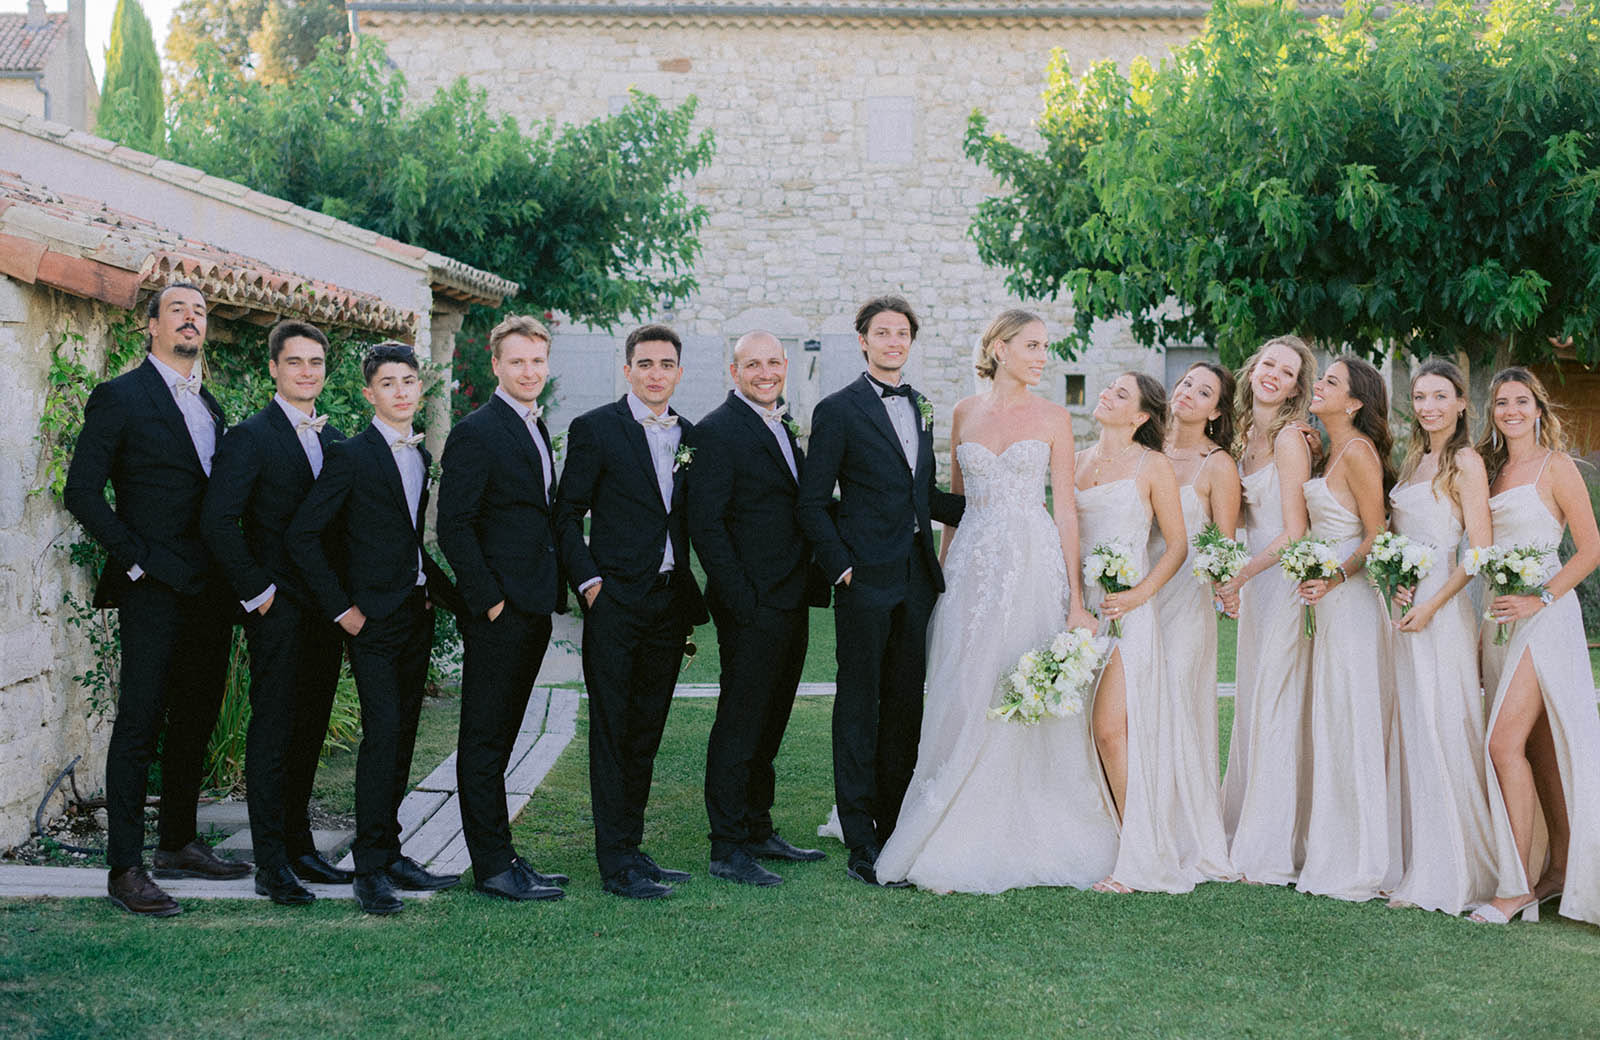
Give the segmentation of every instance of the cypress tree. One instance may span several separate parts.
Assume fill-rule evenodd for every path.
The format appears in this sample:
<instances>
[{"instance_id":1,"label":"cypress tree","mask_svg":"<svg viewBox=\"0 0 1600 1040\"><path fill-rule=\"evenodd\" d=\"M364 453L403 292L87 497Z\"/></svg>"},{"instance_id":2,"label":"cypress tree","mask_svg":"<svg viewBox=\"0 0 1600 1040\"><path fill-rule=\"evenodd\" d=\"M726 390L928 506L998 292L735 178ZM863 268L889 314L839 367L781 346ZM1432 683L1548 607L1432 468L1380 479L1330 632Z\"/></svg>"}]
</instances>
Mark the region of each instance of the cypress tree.
<instances>
[{"instance_id":1,"label":"cypress tree","mask_svg":"<svg viewBox=\"0 0 1600 1040\"><path fill-rule=\"evenodd\" d=\"M102 135L130 146L153 152L159 151L162 143L164 114L159 61L151 25L138 0L119 0L113 19L101 95L102 102L96 129Z\"/></svg>"}]
</instances>

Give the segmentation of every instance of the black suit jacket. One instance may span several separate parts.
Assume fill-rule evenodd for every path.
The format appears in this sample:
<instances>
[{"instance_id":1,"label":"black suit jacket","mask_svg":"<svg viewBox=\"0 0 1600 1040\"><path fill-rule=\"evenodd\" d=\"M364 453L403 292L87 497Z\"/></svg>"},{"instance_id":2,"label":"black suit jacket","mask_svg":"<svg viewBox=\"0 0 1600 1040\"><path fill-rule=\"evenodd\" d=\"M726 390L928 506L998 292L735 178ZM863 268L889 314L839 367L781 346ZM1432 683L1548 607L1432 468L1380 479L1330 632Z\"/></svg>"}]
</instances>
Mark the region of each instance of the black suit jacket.
<instances>
[{"instance_id":1,"label":"black suit jacket","mask_svg":"<svg viewBox=\"0 0 1600 1040\"><path fill-rule=\"evenodd\" d=\"M98 385L90 394L65 485L64 504L90 535L108 551L110 559L96 588L95 607L118 606L121 590L129 583L126 571L136 564L151 578L189 595L199 592L215 568L201 536L201 504L208 482L182 414L160 372L147 360L128 372ZM222 409L203 387L200 396L214 417L216 438L220 445L225 427ZM108 479L115 493L115 509L106 501L105 488Z\"/></svg>"},{"instance_id":2,"label":"black suit jacket","mask_svg":"<svg viewBox=\"0 0 1600 1040\"><path fill-rule=\"evenodd\" d=\"M686 481L689 533L707 577L707 596L713 605L748 623L758 606L790 609L827 603L828 585L807 580L821 575L811 565L811 548L798 523L796 509L799 487L770 428L750 406L731 390L726 401L695 425L696 458ZM792 433L784 429L799 472L805 473L805 457Z\"/></svg>"},{"instance_id":3,"label":"black suit jacket","mask_svg":"<svg viewBox=\"0 0 1600 1040\"><path fill-rule=\"evenodd\" d=\"M695 461L675 472L671 513L664 507L644 427L633 417L625 398L578 416L568 429L566 461L557 497L555 524L563 566L575 590L593 577L604 579L605 593L626 606L640 602L657 578L666 541L670 537L678 579L675 584L679 614L690 627L707 620L703 597L691 573L685 503L685 477ZM679 416L683 445L693 446L693 425ZM590 537L585 543L582 519L590 517Z\"/></svg>"},{"instance_id":4,"label":"black suit jacket","mask_svg":"<svg viewBox=\"0 0 1600 1040\"><path fill-rule=\"evenodd\" d=\"M375 426L369 425L359 434L328 446L322 471L293 518L285 537L297 550L290 558L303 583L310 589L325 617L336 618L354 604L369 618L382 619L400 607L416 586L417 553L420 549L430 597L438 604L453 610L460 606L446 576L422 545L428 499L426 472L432 463L428 452L419 446L426 474L413 527L394 453ZM343 568L336 567L325 542L342 546L347 557Z\"/></svg>"},{"instance_id":5,"label":"black suit jacket","mask_svg":"<svg viewBox=\"0 0 1600 1040\"><path fill-rule=\"evenodd\" d=\"M524 421L504 400L494 397L453 426L443 451L437 526L438 544L455 573L457 587L472 615L483 616L502 599L524 613L549 614L564 608L564 595L552 516L540 454ZM554 460L551 437L540 419L537 433Z\"/></svg>"},{"instance_id":6,"label":"black suit jacket","mask_svg":"<svg viewBox=\"0 0 1600 1040\"><path fill-rule=\"evenodd\" d=\"M852 586L897 594L905 585L905 564L914 551L921 552L938 592L944 588L929 518L953 525L960 522L965 499L937 488L931 424L918 419L918 444L915 470L910 469L878 389L865 375L819 402L813 414L808 463L802 474L798 506L799 524L814 545L817 559L831 582L853 567ZM836 508L831 506L835 483L841 492ZM913 391L912 404L918 410L923 398ZM917 526L927 537L914 539Z\"/></svg>"},{"instance_id":7,"label":"black suit jacket","mask_svg":"<svg viewBox=\"0 0 1600 1040\"><path fill-rule=\"evenodd\" d=\"M249 601L276 584L277 593L312 610L317 602L292 563L284 536L294 515L313 487L314 475L293 425L276 400L230 430L219 445L202 510L202 533L239 601ZM326 460L330 447L345 437L337 428L326 424L318 434Z\"/></svg>"}]
</instances>

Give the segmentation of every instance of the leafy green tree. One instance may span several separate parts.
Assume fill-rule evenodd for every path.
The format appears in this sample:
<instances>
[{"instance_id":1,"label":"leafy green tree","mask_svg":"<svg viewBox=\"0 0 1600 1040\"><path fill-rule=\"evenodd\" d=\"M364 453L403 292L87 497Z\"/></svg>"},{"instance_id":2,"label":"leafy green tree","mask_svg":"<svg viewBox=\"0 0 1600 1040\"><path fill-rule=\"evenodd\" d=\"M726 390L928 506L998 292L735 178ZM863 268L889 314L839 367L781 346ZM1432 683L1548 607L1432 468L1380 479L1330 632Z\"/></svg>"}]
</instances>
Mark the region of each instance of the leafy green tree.
<instances>
[{"instance_id":1,"label":"leafy green tree","mask_svg":"<svg viewBox=\"0 0 1600 1040\"><path fill-rule=\"evenodd\" d=\"M268 83L285 83L315 58L322 39L334 39L341 49L348 46L348 21L342 0L184 0L174 12L166 45L168 60L173 63L179 84L190 85L196 72L199 52L204 44L212 44L223 61L240 73Z\"/></svg>"},{"instance_id":2,"label":"leafy green tree","mask_svg":"<svg viewBox=\"0 0 1600 1040\"><path fill-rule=\"evenodd\" d=\"M1156 67L1137 60L1125 74L1106 61L1077 81L1059 54L1052 64L1037 149L1008 141L975 112L966 135L966 152L997 177L1004 192L982 203L971 229L984 262L1005 270L1011 290L1033 298L1071 295L1076 325L1061 350L1083 347L1095 319L1126 317L1144 345L1204 341L1236 360L1268 335L1290 330L1374 356L1394 347L1417 355L1462 350L1483 359L1501 348L1528 362L1551 356L1551 340L1572 340L1586 363L1600 358L1600 4L1595 0L1500 0L1486 8L1465 0L1384 5L1352 0L1341 19L1307 20L1285 1L1218 0L1201 35Z\"/></svg>"},{"instance_id":3,"label":"leafy green tree","mask_svg":"<svg viewBox=\"0 0 1600 1040\"><path fill-rule=\"evenodd\" d=\"M119 0L113 16L110 40L105 57L105 72L101 90L102 102L97 119L97 131L102 135L145 151L157 150L161 138L163 107L160 66L151 25L138 0Z\"/></svg>"}]
</instances>

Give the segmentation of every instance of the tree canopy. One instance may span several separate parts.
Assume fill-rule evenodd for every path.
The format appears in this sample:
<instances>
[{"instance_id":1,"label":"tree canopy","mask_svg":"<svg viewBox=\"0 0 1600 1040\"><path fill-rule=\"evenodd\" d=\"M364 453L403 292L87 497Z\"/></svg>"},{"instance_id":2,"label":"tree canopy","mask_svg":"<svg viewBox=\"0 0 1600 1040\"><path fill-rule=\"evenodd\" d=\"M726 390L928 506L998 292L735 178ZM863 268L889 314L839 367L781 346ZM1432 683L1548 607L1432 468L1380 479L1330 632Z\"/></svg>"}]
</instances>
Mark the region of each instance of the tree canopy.
<instances>
[{"instance_id":1,"label":"tree canopy","mask_svg":"<svg viewBox=\"0 0 1600 1040\"><path fill-rule=\"evenodd\" d=\"M1004 192L982 202L971 229L983 261L1004 270L1009 288L1028 298L1071 297L1076 325L1059 348L1069 354L1084 345L1096 319L1127 318L1144 345L1206 342L1236 361L1269 335L1290 331L1374 356L1394 347L1417 355L1462 350L1479 359L1504 346L1521 361L1549 357L1552 339L1572 340L1584 362L1600 361L1600 213L1600 0L1500 0L1486 8L1464 0L1419 5L1352 0L1342 18L1310 21L1284 1L1217 0L1199 37L1156 66L1137 59L1126 72L1102 61L1076 81L1060 53L1051 64L1037 148L1009 141L974 112L966 136L966 152L995 175Z\"/></svg>"},{"instance_id":2,"label":"tree canopy","mask_svg":"<svg viewBox=\"0 0 1600 1040\"><path fill-rule=\"evenodd\" d=\"M167 154L172 159L518 281L525 287L517 305L563 312L579 321L605 326L686 297L697 286L691 273L705 212L680 190L679 181L705 167L714 152L710 134L693 132L694 100L672 108L637 92L619 113L584 124L558 127L548 122L525 133L512 118L491 116L485 93L460 80L423 102L407 104L404 76L385 70L382 44L363 36L345 53L336 39L324 39L316 57L286 83L272 84L244 77L209 43L196 52L196 88L176 96L169 113Z\"/></svg>"},{"instance_id":3,"label":"tree canopy","mask_svg":"<svg viewBox=\"0 0 1600 1040\"><path fill-rule=\"evenodd\" d=\"M193 82L201 49L208 44L215 48L217 57L241 75L268 83L284 83L315 59L322 39L334 39L342 50L348 43L348 23L343 0L184 0L174 12L166 42L167 57L176 71L178 84L186 86Z\"/></svg>"},{"instance_id":4,"label":"tree canopy","mask_svg":"<svg viewBox=\"0 0 1600 1040\"><path fill-rule=\"evenodd\" d=\"M146 151L157 150L161 141L163 108L160 64L151 25L138 0L119 0L113 16L110 39L106 52L97 129L104 136Z\"/></svg>"}]
</instances>

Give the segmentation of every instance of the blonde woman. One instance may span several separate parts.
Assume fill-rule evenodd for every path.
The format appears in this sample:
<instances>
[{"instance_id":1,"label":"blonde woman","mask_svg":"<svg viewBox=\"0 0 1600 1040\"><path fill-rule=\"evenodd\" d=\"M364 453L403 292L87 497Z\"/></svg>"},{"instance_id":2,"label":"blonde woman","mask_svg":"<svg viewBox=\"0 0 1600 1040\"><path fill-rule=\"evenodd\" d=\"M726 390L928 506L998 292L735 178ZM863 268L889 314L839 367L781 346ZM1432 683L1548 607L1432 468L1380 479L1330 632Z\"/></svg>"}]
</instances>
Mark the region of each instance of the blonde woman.
<instances>
[{"instance_id":1,"label":"blonde woman","mask_svg":"<svg viewBox=\"0 0 1600 1040\"><path fill-rule=\"evenodd\" d=\"M1564 564L1552 555L1546 567L1542 594L1493 597L1482 633L1485 690L1492 691L1486 769L1493 822L1497 882L1495 898L1478 909L1472 920L1500 924L1519 914L1536 920L1540 899L1559 897L1559 914L1600 924L1600 727L1579 607L1573 590L1600 562L1600 535L1582 475L1566 451L1561 426L1541 381L1525 369L1509 368L1491 380L1489 432L1478 441L1492 491L1489 505L1496 545L1559 545L1564 529L1572 533L1576 552ZM1534 816L1542 808L1550 838L1548 863L1532 862ZM1497 647L1490 637L1500 622L1513 625L1508 643Z\"/></svg>"},{"instance_id":2,"label":"blonde woman","mask_svg":"<svg viewBox=\"0 0 1600 1040\"><path fill-rule=\"evenodd\" d=\"M1035 393L1048 357L1048 331L1036 314L1007 310L986 330L975 367L991 388L956 404L952 432L952 488L967 497L962 523L946 545L945 588L928 629L927 693L914 774L892 834L881 850L876 869L881 883L910 883L935 891L993 892L1038 885L1086 887L1109 872L1117 851L1117 825L1104 801L1086 714L1026 726L986 718L1000 681L1024 652L1046 643L1067 624L1092 627L1078 582L1078 530L1074 499L1074 443L1069 412ZM1054 518L1045 508L1045 487L1053 492Z\"/></svg>"},{"instance_id":3,"label":"blonde woman","mask_svg":"<svg viewBox=\"0 0 1600 1040\"><path fill-rule=\"evenodd\" d=\"M1295 883L1303 857L1307 775L1304 769L1305 712L1310 663L1310 644L1302 637L1298 589L1277 566L1277 552L1308 529L1302 486L1311 474L1312 455L1304 434L1315 374L1315 360L1309 347L1296 336L1280 336L1262 345L1241 370L1236 410L1245 516L1245 539L1252 556L1240 573L1220 590L1225 602L1238 602L1237 688L1228 762L1223 785L1223 810L1233 866L1250 882L1284 885Z\"/></svg>"}]
</instances>

